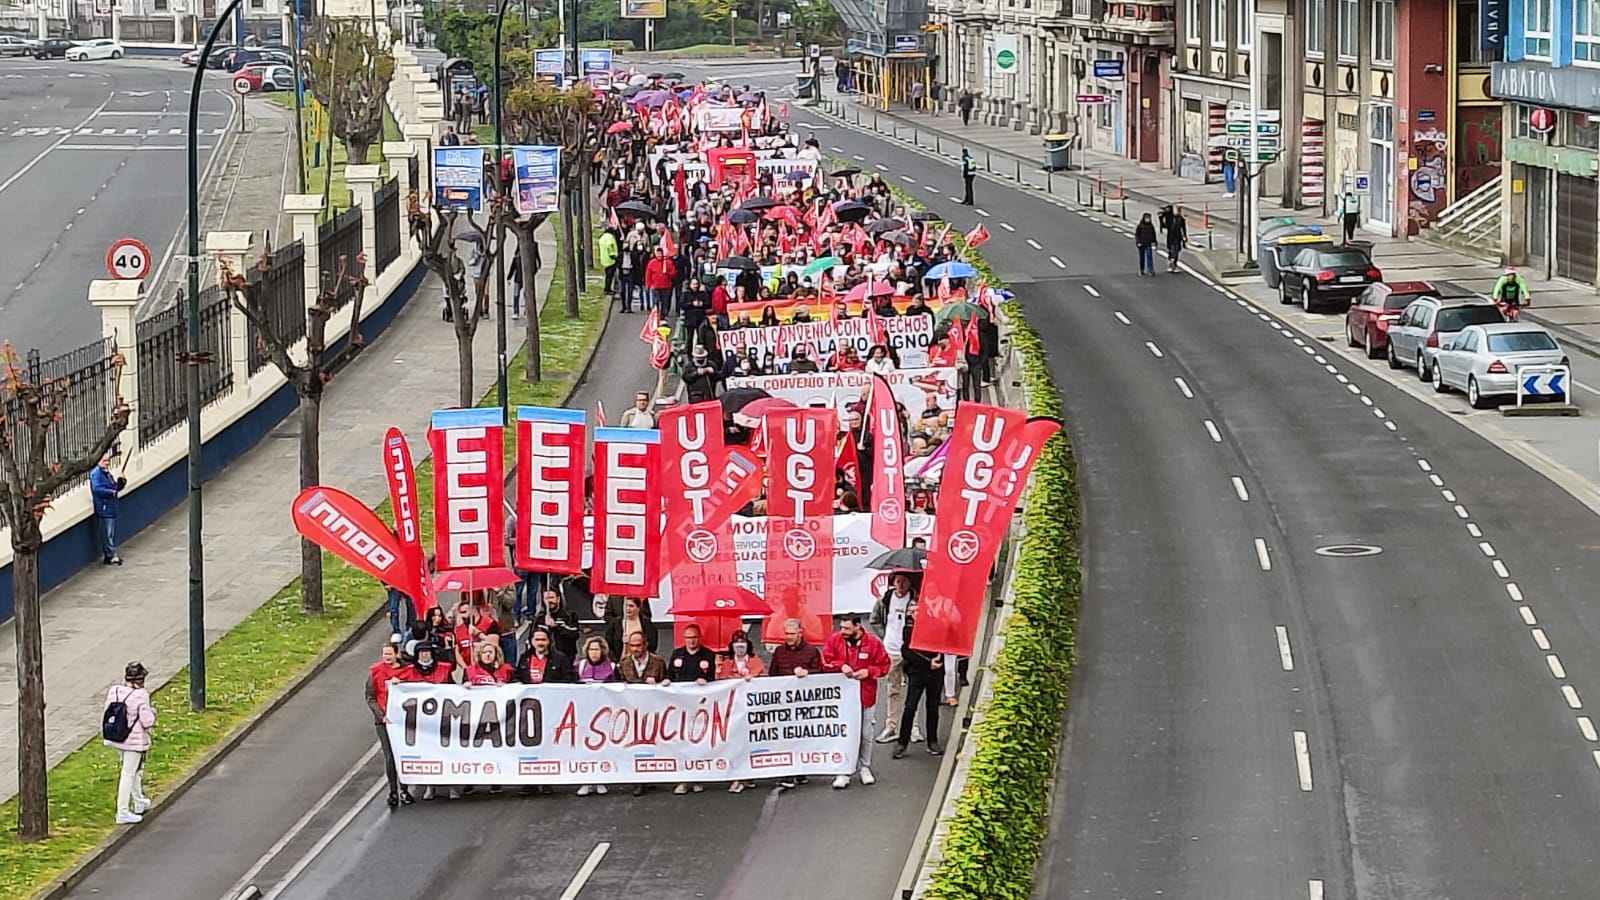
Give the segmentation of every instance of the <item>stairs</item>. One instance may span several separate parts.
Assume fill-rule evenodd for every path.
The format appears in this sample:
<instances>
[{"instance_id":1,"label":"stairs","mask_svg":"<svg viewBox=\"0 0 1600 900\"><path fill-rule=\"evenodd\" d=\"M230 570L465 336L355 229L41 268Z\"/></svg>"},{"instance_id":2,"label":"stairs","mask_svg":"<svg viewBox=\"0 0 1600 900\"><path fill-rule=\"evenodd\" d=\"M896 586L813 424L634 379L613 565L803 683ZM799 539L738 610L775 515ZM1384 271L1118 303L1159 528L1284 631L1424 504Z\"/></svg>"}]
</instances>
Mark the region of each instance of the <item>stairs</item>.
<instances>
[{"instance_id":1,"label":"stairs","mask_svg":"<svg viewBox=\"0 0 1600 900\"><path fill-rule=\"evenodd\" d=\"M1503 176L1496 176L1443 210L1435 220L1420 235L1424 240L1479 257L1497 260L1502 256L1501 237L1501 189Z\"/></svg>"}]
</instances>

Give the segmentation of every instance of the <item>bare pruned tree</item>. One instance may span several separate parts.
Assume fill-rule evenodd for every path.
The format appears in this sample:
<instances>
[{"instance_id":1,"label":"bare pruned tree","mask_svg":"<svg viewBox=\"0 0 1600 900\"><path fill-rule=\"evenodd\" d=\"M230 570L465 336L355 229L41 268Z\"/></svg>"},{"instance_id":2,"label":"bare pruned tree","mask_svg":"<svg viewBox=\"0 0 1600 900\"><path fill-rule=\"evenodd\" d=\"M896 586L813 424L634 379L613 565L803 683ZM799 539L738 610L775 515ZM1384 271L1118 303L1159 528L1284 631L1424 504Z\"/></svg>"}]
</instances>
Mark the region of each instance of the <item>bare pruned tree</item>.
<instances>
[{"instance_id":1,"label":"bare pruned tree","mask_svg":"<svg viewBox=\"0 0 1600 900\"><path fill-rule=\"evenodd\" d=\"M496 239L471 213L458 209L437 207L431 216L422 211L419 201L414 195L408 203L412 232L419 240L424 264L439 277L444 289L446 318L452 323L457 342L459 374L459 405L469 408L477 403L474 383L473 344L479 324L488 314L488 292L496 257L501 250ZM468 245L464 258L461 245Z\"/></svg>"},{"instance_id":2,"label":"bare pruned tree","mask_svg":"<svg viewBox=\"0 0 1600 900\"><path fill-rule=\"evenodd\" d=\"M331 132L345 144L347 163L366 164L370 146L382 140L387 91L395 71L395 59L384 44L363 27L360 19L317 18L317 24L305 31L303 67L308 90L328 110Z\"/></svg>"}]
</instances>

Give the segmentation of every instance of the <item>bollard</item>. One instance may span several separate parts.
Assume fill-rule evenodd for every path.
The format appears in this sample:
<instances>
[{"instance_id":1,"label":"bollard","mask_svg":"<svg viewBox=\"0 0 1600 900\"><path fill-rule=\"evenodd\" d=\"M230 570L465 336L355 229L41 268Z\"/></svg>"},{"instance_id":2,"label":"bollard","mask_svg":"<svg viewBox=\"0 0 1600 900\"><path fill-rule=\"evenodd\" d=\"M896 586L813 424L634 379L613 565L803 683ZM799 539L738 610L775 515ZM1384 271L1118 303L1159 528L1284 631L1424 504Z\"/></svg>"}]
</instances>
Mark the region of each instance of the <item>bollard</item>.
<instances>
[{"instance_id":1,"label":"bollard","mask_svg":"<svg viewBox=\"0 0 1600 900\"><path fill-rule=\"evenodd\" d=\"M1107 196L1103 176L1100 170L1097 170L1096 181L1097 182L1096 191L1100 198L1100 210L1103 214L1107 212Z\"/></svg>"},{"instance_id":2,"label":"bollard","mask_svg":"<svg viewBox=\"0 0 1600 900\"><path fill-rule=\"evenodd\" d=\"M940 137L936 132L935 137L935 150L937 155L942 155L942 149Z\"/></svg>"},{"instance_id":3,"label":"bollard","mask_svg":"<svg viewBox=\"0 0 1600 900\"><path fill-rule=\"evenodd\" d=\"M990 152L985 149L985 169L986 173L993 174Z\"/></svg>"},{"instance_id":4,"label":"bollard","mask_svg":"<svg viewBox=\"0 0 1600 900\"><path fill-rule=\"evenodd\" d=\"M1047 185L1046 183L1047 194L1053 194L1053 171L1050 167L1046 167L1046 173Z\"/></svg>"},{"instance_id":5,"label":"bollard","mask_svg":"<svg viewBox=\"0 0 1600 900\"><path fill-rule=\"evenodd\" d=\"M1020 159L1015 162L1015 177L1016 181L1020 184L1021 183L1020 170Z\"/></svg>"},{"instance_id":6,"label":"bollard","mask_svg":"<svg viewBox=\"0 0 1600 900\"><path fill-rule=\"evenodd\" d=\"M1203 203L1202 218L1202 223L1207 235L1207 250L1214 250L1214 241L1209 214L1209 201Z\"/></svg>"}]
</instances>

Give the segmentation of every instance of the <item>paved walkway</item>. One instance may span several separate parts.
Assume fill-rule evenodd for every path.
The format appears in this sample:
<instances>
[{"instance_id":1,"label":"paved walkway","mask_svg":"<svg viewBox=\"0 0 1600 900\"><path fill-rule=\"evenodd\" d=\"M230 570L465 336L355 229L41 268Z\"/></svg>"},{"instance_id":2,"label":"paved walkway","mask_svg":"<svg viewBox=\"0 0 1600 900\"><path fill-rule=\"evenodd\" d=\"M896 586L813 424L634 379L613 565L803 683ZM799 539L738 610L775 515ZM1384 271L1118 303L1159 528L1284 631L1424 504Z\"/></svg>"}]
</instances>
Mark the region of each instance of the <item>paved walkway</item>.
<instances>
[{"instance_id":1,"label":"paved walkway","mask_svg":"<svg viewBox=\"0 0 1600 900\"><path fill-rule=\"evenodd\" d=\"M158 688L187 664L187 513L181 505L121 546L124 567L86 569L44 597L43 616L48 758L52 766L98 733L105 686L119 680L126 661L138 658L150 669L149 687ZM441 289L431 274L394 323L333 381L322 410L322 482L347 490L374 507L388 496L378 457L382 435L391 424L403 429L419 462L427 453L425 435L430 412L457 402L456 337L440 319ZM214 642L300 574L299 539L291 524L288 505L298 491L298 418L291 416L244 456L206 484L206 642ZM0 629L0 802L16 793L16 632L10 623ZM480 392L493 386L494 374L494 322L485 319L475 339L475 383ZM556 259L552 230L541 232L541 256ZM538 294L544 301L553 264L540 272ZM512 351L520 345L521 327L512 327Z\"/></svg>"},{"instance_id":2,"label":"paved walkway","mask_svg":"<svg viewBox=\"0 0 1600 900\"><path fill-rule=\"evenodd\" d=\"M1190 227L1192 249L1208 250L1202 256L1214 271L1235 268L1238 258L1239 200L1224 196L1223 184L1199 184L1149 166L1099 151L1074 150L1072 162L1082 168L1075 172L1045 173L1042 137L1022 131L975 123L963 127L957 115L918 113L900 106L889 112L878 111L832 92L833 84L825 85L826 108L842 114L846 124L879 131L951 159L953 168L964 146L981 166L997 176L1022 182L1070 203L1104 205L1109 213L1125 212L1132 221L1166 203L1184 206ZM1415 280L1448 281L1486 295L1503 270L1497 260L1478 259L1422 241L1362 232L1357 239L1373 241L1373 257L1389 281ZM1600 297L1593 287L1561 279L1545 280L1525 273L1535 303L1525 317L1546 324L1564 340L1600 356ZM1284 215L1315 222L1311 214L1282 207L1271 199L1262 200L1262 218ZM1332 231L1335 226L1331 219L1319 222Z\"/></svg>"}]
</instances>

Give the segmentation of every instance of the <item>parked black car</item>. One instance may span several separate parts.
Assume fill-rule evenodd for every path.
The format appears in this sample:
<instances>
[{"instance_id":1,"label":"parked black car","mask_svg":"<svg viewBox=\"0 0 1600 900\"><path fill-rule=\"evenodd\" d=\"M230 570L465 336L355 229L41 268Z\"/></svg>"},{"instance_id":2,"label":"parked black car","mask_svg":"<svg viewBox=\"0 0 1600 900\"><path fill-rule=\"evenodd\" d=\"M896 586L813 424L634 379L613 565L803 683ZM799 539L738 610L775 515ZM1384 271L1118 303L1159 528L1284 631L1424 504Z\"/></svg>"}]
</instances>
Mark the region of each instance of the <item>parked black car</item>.
<instances>
[{"instance_id":1,"label":"parked black car","mask_svg":"<svg viewBox=\"0 0 1600 900\"><path fill-rule=\"evenodd\" d=\"M74 45L72 41L60 37L55 38L48 38L34 42L31 46L32 56L36 59L65 58L67 50Z\"/></svg>"},{"instance_id":2,"label":"parked black car","mask_svg":"<svg viewBox=\"0 0 1600 900\"><path fill-rule=\"evenodd\" d=\"M1305 312L1316 312L1327 306L1331 311L1343 314L1353 299L1362 294L1368 285L1382 280L1382 273L1373 263L1367 252L1359 248L1318 245L1311 245L1300 249L1288 264L1280 269L1279 297L1283 304L1293 303L1298 297Z\"/></svg>"}]
</instances>

